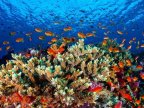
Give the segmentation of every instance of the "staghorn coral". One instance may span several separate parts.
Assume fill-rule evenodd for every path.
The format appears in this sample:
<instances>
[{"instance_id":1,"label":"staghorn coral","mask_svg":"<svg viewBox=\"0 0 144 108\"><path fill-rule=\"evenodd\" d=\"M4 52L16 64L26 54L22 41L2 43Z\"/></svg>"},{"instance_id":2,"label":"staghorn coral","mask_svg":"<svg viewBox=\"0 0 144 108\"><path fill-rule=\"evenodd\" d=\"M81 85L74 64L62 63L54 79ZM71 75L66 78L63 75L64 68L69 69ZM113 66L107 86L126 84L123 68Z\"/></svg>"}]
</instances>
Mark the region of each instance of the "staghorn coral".
<instances>
[{"instance_id":1,"label":"staghorn coral","mask_svg":"<svg viewBox=\"0 0 144 108\"><path fill-rule=\"evenodd\" d=\"M20 105L23 107L33 106L34 107L42 107L40 106L47 107L62 108L71 107L76 108L82 106L87 102L91 107L96 105L100 102L97 100L103 100L106 104L104 105L112 106L112 103L106 101L110 100L112 93L105 88L99 92L89 92L89 87L92 86L92 81L99 83L109 81L116 76L111 68L111 64L116 64L115 60L114 60L117 55L113 57L100 47L92 46L88 45L84 45L84 40L79 40L76 44L69 47L67 51L63 52L62 54L58 53L54 59L50 56L43 57L37 58L39 57L33 57L29 59L19 54L19 55L14 54L11 56L15 59L7 62L6 66L2 65L0 68L0 92L1 98L4 96L9 98L9 103L8 100L0 102L3 107L8 106L12 104L12 102L17 103L16 105ZM27 106L23 102L25 96L30 96L34 97L33 101ZM14 97L13 96L14 93L18 93L23 99L16 101L12 101ZM117 82L117 78L115 78L115 82Z\"/></svg>"}]
</instances>

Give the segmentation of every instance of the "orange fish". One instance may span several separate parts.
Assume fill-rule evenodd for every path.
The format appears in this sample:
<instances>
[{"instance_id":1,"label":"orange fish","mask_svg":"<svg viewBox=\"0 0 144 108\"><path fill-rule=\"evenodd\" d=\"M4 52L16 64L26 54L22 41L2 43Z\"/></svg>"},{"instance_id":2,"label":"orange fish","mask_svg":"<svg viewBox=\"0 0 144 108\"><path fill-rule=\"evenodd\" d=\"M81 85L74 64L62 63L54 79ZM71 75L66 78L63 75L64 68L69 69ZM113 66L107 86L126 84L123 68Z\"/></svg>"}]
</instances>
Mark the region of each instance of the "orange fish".
<instances>
[{"instance_id":1,"label":"orange fish","mask_svg":"<svg viewBox=\"0 0 144 108\"><path fill-rule=\"evenodd\" d=\"M139 79L137 77L133 77L133 81L135 82Z\"/></svg>"},{"instance_id":2,"label":"orange fish","mask_svg":"<svg viewBox=\"0 0 144 108\"><path fill-rule=\"evenodd\" d=\"M102 43L103 46L106 46L107 44L107 40L105 38Z\"/></svg>"},{"instance_id":3,"label":"orange fish","mask_svg":"<svg viewBox=\"0 0 144 108\"><path fill-rule=\"evenodd\" d=\"M9 50L11 47L12 46L8 46L7 45L6 50Z\"/></svg>"},{"instance_id":4,"label":"orange fish","mask_svg":"<svg viewBox=\"0 0 144 108\"><path fill-rule=\"evenodd\" d=\"M143 69L143 66L139 65L135 67L138 69L141 70Z\"/></svg>"},{"instance_id":5,"label":"orange fish","mask_svg":"<svg viewBox=\"0 0 144 108\"><path fill-rule=\"evenodd\" d=\"M46 31L45 34L47 36L54 36L54 33L50 31Z\"/></svg>"},{"instance_id":6,"label":"orange fish","mask_svg":"<svg viewBox=\"0 0 144 108\"><path fill-rule=\"evenodd\" d=\"M57 42L57 38L53 38L52 37L51 42L55 43L53 42Z\"/></svg>"},{"instance_id":7,"label":"orange fish","mask_svg":"<svg viewBox=\"0 0 144 108\"><path fill-rule=\"evenodd\" d=\"M140 47L144 48L144 44L141 44Z\"/></svg>"},{"instance_id":8,"label":"orange fish","mask_svg":"<svg viewBox=\"0 0 144 108\"><path fill-rule=\"evenodd\" d=\"M119 62L118 64L120 68L124 68L124 63L120 61Z\"/></svg>"},{"instance_id":9,"label":"orange fish","mask_svg":"<svg viewBox=\"0 0 144 108\"><path fill-rule=\"evenodd\" d=\"M49 41L51 42L48 42L48 44L52 44L54 42Z\"/></svg>"},{"instance_id":10,"label":"orange fish","mask_svg":"<svg viewBox=\"0 0 144 108\"><path fill-rule=\"evenodd\" d=\"M66 43L74 42L76 39L74 37L70 38L65 37L61 39Z\"/></svg>"},{"instance_id":11,"label":"orange fish","mask_svg":"<svg viewBox=\"0 0 144 108\"><path fill-rule=\"evenodd\" d=\"M45 36L39 36L39 38L38 36L39 40L44 40L45 38Z\"/></svg>"},{"instance_id":12,"label":"orange fish","mask_svg":"<svg viewBox=\"0 0 144 108\"><path fill-rule=\"evenodd\" d=\"M131 45L127 47L127 50L129 50L133 47Z\"/></svg>"},{"instance_id":13,"label":"orange fish","mask_svg":"<svg viewBox=\"0 0 144 108\"><path fill-rule=\"evenodd\" d=\"M126 80L129 82L132 82L132 80L130 76L129 76L127 78L126 76Z\"/></svg>"},{"instance_id":14,"label":"orange fish","mask_svg":"<svg viewBox=\"0 0 144 108\"><path fill-rule=\"evenodd\" d=\"M35 31L40 33L41 31L42 33L42 29L38 28L35 28Z\"/></svg>"},{"instance_id":15,"label":"orange fish","mask_svg":"<svg viewBox=\"0 0 144 108\"><path fill-rule=\"evenodd\" d=\"M88 37L95 36L95 34L91 33L87 33L86 36Z\"/></svg>"},{"instance_id":16,"label":"orange fish","mask_svg":"<svg viewBox=\"0 0 144 108\"><path fill-rule=\"evenodd\" d=\"M2 48L0 48L0 51L2 51Z\"/></svg>"},{"instance_id":17,"label":"orange fish","mask_svg":"<svg viewBox=\"0 0 144 108\"><path fill-rule=\"evenodd\" d=\"M73 36L71 39L70 37L70 42L75 42L76 40Z\"/></svg>"},{"instance_id":18,"label":"orange fish","mask_svg":"<svg viewBox=\"0 0 144 108\"><path fill-rule=\"evenodd\" d=\"M124 45L122 42L119 46L119 47L123 47Z\"/></svg>"},{"instance_id":19,"label":"orange fish","mask_svg":"<svg viewBox=\"0 0 144 108\"><path fill-rule=\"evenodd\" d=\"M109 49L109 52L113 52L113 47L109 47L108 51Z\"/></svg>"},{"instance_id":20,"label":"orange fish","mask_svg":"<svg viewBox=\"0 0 144 108\"><path fill-rule=\"evenodd\" d=\"M123 32L119 30L116 32L120 35L123 35Z\"/></svg>"},{"instance_id":21,"label":"orange fish","mask_svg":"<svg viewBox=\"0 0 144 108\"><path fill-rule=\"evenodd\" d=\"M30 32L25 34L27 36L31 36L33 34Z\"/></svg>"},{"instance_id":22,"label":"orange fish","mask_svg":"<svg viewBox=\"0 0 144 108\"><path fill-rule=\"evenodd\" d=\"M132 64L130 60L128 60L130 59L126 60L126 65L128 66L132 66Z\"/></svg>"},{"instance_id":23,"label":"orange fish","mask_svg":"<svg viewBox=\"0 0 144 108\"><path fill-rule=\"evenodd\" d=\"M123 43L127 40L125 39L123 39L122 42Z\"/></svg>"},{"instance_id":24,"label":"orange fish","mask_svg":"<svg viewBox=\"0 0 144 108\"><path fill-rule=\"evenodd\" d=\"M12 36L16 35L16 32L10 32L9 35Z\"/></svg>"},{"instance_id":25,"label":"orange fish","mask_svg":"<svg viewBox=\"0 0 144 108\"><path fill-rule=\"evenodd\" d=\"M114 108L122 108L122 101L120 101L118 102L114 105Z\"/></svg>"},{"instance_id":26,"label":"orange fish","mask_svg":"<svg viewBox=\"0 0 144 108\"><path fill-rule=\"evenodd\" d=\"M70 43L70 38L64 37L63 36L62 40L67 43Z\"/></svg>"},{"instance_id":27,"label":"orange fish","mask_svg":"<svg viewBox=\"0 0 144 108\"><path fill-rule=\"evenodd\" d=\"M144 100L144 95L142 95L141 98L142 99Z\"/></svg>"},{"instance_id":28,"label":"orange fish","mask_svg":"<svg viewBox=\"0 0 144 108\"><path fill-rule=\"evenodd\" d=\"M119 48L115 48L114 47L113 52L117 53L120 52Z\"/></svg>"},{"instance_id":29,"label":"orange fish","mask_svg":"<svg viewBox=\"0 0 144 108\"><path fill-rule=\"evenodd\" d=\"M82 38L86 38L86 35L84 33L80 32L78 32L78 37Z\"/></svg>"},{"instance_id":30,"label":"orange fish","mask_svg":"<svg viewBox=\"0 0 144 108\"><path fill-rule=\"evenodd\" d=\"M109 37L107 36L105 36L104 39L105 40L109 39Z\"/></svg>"},{"instance_id":31,"label":"orange fish","mask_svg":"<svg viewBox=\"0 0 144 108\"><path fill-rule=\"evenodd\" d=\"M64 31L71 31L72 29L72 27L68 27L64 28Z\"/></svg>"},{"instance_id":32,"label":"orange fish","mask_svg":"<svg viewBox=\"0 0 144 108\"><path fill-rule=\"evenodd\" d=\"M17 38L16 41L17 43L24 42L24 39L22 38Z\"/></svg>"},{"instance_id":33,"label":"orange fish","mask_svg":"<svg viewBox=\"0 0 144 108\"><path fill-rule=\"evenodd\" d=\"M9 41L5 41L4 40L3 45L5 45L9 44Z\"/></svg>"},{"instance_id":34,"label":"orange fish","mask_svg":"<svg viewBox=\"0 0 144 108\"><path fill-rule=\"evenodd\" d=\"M98 86L94 88L90 88L89 91L92 92L98 92L102 91L103 87L102 86Z\"/></svg>"},{"instance_id":35,"label":"orange fish","mask_svg":"<svg viewBox=\"0 0 144 108\"><path fill-rule=\"evenodd\" d=\"M144 73L141 72L140 75L141 79L143 79L144 81Z\"/></svg>"},{"instance_id":36,"label":"orange fish","mask_svg":"<svg viewBox=\"0 0 144 108\"><path fill-rule=\"evenodd\" d=\"M120 72L120 68L116 65L114 66L112 66L112 70L115 72Z\"/></svg>"},{"instance_id":37,"label":"orange fish","mask_svg":"<svg viewBox=\"0 0 144 108\"><path fill-rule=\"evenodd\" d=\"M141 101L140 100L136 100L135 104L136 103L138 105L139 105Z\"/></svg>"}]
</instances>

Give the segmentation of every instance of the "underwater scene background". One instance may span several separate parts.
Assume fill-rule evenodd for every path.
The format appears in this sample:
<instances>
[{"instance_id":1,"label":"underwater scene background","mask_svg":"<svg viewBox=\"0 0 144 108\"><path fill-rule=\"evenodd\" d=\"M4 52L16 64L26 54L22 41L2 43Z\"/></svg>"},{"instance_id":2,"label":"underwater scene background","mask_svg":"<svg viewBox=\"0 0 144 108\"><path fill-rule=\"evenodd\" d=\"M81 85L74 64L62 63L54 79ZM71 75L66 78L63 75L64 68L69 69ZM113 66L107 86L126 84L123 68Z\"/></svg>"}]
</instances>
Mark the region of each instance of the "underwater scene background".
<instances>
[{"instance_id":1,"label":"underwater scene background","mask_svg":"<svg viewBox=\"0 0 144 108\"><path fill-rule=\"evenodd\" d=\"M144 30L144 0L27 0L0 0L0 107L3 108L32 108L101 108L120 108L124 107L129 108L144 108Z\"/></svg>"},{"instance_id":2,"label":"underwater scene background","mask_svg":"<svg viewBox=\"0 0 144 108\"><path fill-rule=\"evenodd\" d=\"M10 46L15 50L13 51L19 52L26 49L30 47L35 47L40 44L44 47L47 47L47 42L53 37L46 37L45 41L40 41L37 36L44 35L43 33L37 33L33 30L36 28L40 28L44 31L49 30L59 35L58 38L65 37L77 37L77 32L81 32L88 33L86 32L96 31L96 37L92 38L86 39L86 42L92 43L96 43L102 41L103 37L107 35L111 38L118 38L117 41L120 42L123 38L127 39L125 47L127 47L129 43L128 42L134 37L136 37L138 42L139 40L141 44L144 42L143 38L144 32L143 34L143 29L144 20L143 22L144 14L143 16L144 8L144 2L141 0L135 0L137 1L129 0L85 0L86 1L80 0L63 0L59 1L55 0L48 0L50 1L43 0L39 1L39 0L22 1L14 0L0 0L0 21L1 25L0 32L1 33L0 46L4 49L0 53L1 57L6 54L5 47L2 43L4 41L10 41ZM134 54L135 52L139 53L144 48L136 49L136 44L132 43L132 48L131 50ZM68 27L66 26L70 26L74 29L72 31L63 33L63 28ZM14 40L19 37L24 38L24 42L17 44ZM28 41L29 37L25 36L27 32L32 32L32 42ZM9 36L10 32L16 32L16 36ZM118 35L117 30L123 31L123 35ZM111 31L107 34L103 32ZM101 27L98 26L99 23L101 23Z\"/></svg>"}]
</instances>

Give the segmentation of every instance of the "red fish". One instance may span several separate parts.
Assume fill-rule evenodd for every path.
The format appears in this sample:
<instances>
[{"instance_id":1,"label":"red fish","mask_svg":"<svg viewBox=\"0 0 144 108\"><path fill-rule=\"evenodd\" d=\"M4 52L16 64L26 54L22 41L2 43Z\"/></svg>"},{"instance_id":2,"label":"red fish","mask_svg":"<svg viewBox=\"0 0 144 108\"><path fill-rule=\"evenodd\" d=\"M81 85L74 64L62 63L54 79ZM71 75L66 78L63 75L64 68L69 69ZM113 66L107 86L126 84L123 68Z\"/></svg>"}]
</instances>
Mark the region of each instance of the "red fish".
<instances>
[{"instance_id":1,"label":"red fish","mask_svg":"<svg viewBox=\"0 0 144 108\"><path fill-rule=\"evenodd\" d=\"M56 44L54 44L49 48L48 48L47 52L48 54L54 56L52 57L57 57L55 56L59 53L61 53L65 50L63 45L62 44L59 48Z\"/></svg>"},{"instance_id":2,"label":"red fish","mask_svg":"<svg viewBox=\"0 0 144 108\"><path fill-rule=\"evenodd\" d=\"M26 58L30 58L31 56L31 54L27 53L25 55Z\"/></svg>"},{"instance_id":3,"label":"red fish","mask_svg":"<svg viewBox=\"0 0 144 108\"><path fill-rule=\"evenodd\" d=\"M0 103L5 103L6 101L6 97L4 96L0 96Z\"/></svg>"},{"instance_id":4,"label":"red fish","mask_svg":"<svg viewBox=\"0 0 144 108\"><path fill-rule=\"evenodd\" d=\"M126 93L125 93L122 91L120 91L121 96L127 100L130 101L132 101L132 98L130 94Z\"/></svg>"},{"instance_id":5,"label":"red fish","mask_svg":"<svg viewBox=\"0 0 144 108\"><path fill-rule=\"evenodd\" d=\"M93 88L90 87L89 91L92 92L98 92L102 91L103 87L102 86L98 86Z\"/></svg>"},{"instance_id":6,"label":"red fish","mask_svg":"<svg viewBox=\"0 0 144 108\"><path fill-rule=\"evenodd\" d=\"M122 101L120 101L114 105L114 108L122 108Z\"/></svg>"},{"instance_id":7,"label":"red fish","mask_svg":"<svg viewBox=\"0 0 144 108\"><path fill-rule=\"evenodd\" d=\"M11 101L14 103L17 102L21 102L22 101L22 97L18 92L14 92L16 93L13 93L11 97Z\"/></svg>"},{"instance_id":8,"label":"red fish","mask_svg":"<svg viewBox=\"0 0 144 108\"><path fill-rule=\"evenodd\" d=\"M41 97L40 102L43 104L48 102L48 99L45 97Z\"/></svg>"}]
</instances>

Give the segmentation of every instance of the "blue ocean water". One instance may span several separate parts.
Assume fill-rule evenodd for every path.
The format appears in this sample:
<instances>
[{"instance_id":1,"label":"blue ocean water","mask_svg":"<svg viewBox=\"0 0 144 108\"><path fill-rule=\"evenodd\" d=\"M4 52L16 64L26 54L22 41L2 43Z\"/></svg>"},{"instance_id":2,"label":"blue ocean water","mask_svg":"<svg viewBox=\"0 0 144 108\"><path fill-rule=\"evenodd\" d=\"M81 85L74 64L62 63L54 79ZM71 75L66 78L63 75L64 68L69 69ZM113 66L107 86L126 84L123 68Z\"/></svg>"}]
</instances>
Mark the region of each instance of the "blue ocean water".
<instances>
[{"instance_id":1,"label":"blue ocean water","mask_svg":"<svg viewBox=\"0 0 144 108\"><path fill-rule=\"evenodd\" d=\"M96 31L96 37L92 37L85 39L86 43L97 43L102 41L104 36L105 36L104 32L110 31L108 35L111 39L117 38L117 41L120 42L124 39L126 39L125 47L129 46L129 41L134 37L136 37L136 42L133 42L131 52L134 53L139 53L144 51L144 48L136 49L136 45L138 41L142 44L144 44L144 1L142 0L0 0L0 48L2 48L2 51L0 51L0 58L8 53L8 51L4 49L10 45L14 52L20 52L25 50L31 47L36 47L40 45L43 47L47 47L48 46L47 42L51 40L54 37L46 37L46 39L42 41L38 39L38 36L44 35L44 33L37 33L33 30L36 28L40 28L44 31L48 30L58 35L58 38L67 37L77 37L77 33L79 32L88 33L86 32ZM70 26L73 28L72 31L66 32L62 29L68 26ZM24 42L20 43L16 43L15 40L20 37L24 38ZM29 36L28 38L25 34L32 31L32 41L29 41ZM8 45L3 45L3 41L8 41L11 43ZM9 33L12 32L16 32L16 36L10 36ZM123 35L118 35L117 30L123 31ZM101 28L97 25L101 24L105 28Z\"/></svg>"}]
</instances>

